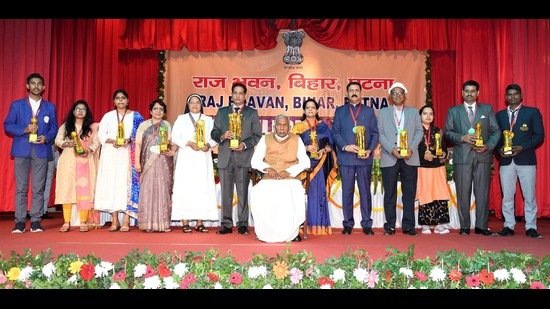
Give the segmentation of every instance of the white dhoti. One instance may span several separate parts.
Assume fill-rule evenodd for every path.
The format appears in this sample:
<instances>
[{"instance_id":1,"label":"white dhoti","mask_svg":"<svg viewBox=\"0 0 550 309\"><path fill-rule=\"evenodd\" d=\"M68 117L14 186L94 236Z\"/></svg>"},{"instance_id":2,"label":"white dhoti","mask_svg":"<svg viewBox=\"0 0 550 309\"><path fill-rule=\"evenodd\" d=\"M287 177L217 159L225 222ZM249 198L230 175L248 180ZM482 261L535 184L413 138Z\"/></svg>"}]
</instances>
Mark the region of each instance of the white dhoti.
<instances>
[{"instance_id":1,"label":"white dhoti","mask_svg":"<svg viewBox=\"0 0 550 309\"><path fill-rule=\"evenodd\" d=\"M278 180L264 179L251 188L250 197L250 209L254 223L254 230L259 240L271 243L292 241L299 233L300 226L305 220L305 191L300 181L296 179Z\"/></svg>"}]
</instances>

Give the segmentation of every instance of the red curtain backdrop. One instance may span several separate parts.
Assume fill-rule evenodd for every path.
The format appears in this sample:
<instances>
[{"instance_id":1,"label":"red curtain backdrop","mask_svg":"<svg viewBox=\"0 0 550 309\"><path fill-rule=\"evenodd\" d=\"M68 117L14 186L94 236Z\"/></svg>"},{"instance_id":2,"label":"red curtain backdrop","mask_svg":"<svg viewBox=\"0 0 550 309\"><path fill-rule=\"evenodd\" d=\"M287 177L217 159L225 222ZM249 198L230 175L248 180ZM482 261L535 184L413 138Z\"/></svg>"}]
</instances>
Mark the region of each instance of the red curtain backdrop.
<instances>
[{"instance_id":1,"label":"red curtain backdrop","mask_svg":"<svg viewBox=\"0 0 550 309\"><path fill-rule=\"evenodd\" d=\"M125 88L129 93L131 107L148 117L148 103L157 96L158 51L163 50L179 50L186 48L191 51L210 52L259 49L266 50L274 47L280 29L303 29L312 39L330 48L365 51L382 50L430 50L432 63L432 96L436 114L436 123L443 127L447 108L463 101L460 94L462 83L469 78L480 82L480 101L492 104L495 111L505 108L504 89L508 83L519 83L524 89L524 104L540 108L545 120L549 120L550 58L550 20L543 19L286 19L117 19L55 20L0 20L1 63L0 82L4 101L1 117L5 119L9 102L25 95L25 77L34 70L46 76L46 98L57 104L59 117L63 119L72 101L82 98L90 102L97 122L112 106L112 92L118 88ZM0 164L6 175L0 187L0 211L13 211L13 160L8 156L11 140L3 134L0 146L6 156L0 157ZM537 151L539 162L537 178L537 195L540 217L550 217L550 196L542 193L550 187L549 178L542 172L548 169L549 143L545 142ZM498 180L498 167L495 163L496 172L492 180L491 207L500 216L500 188Z\"/></svg>"}]
</instances>

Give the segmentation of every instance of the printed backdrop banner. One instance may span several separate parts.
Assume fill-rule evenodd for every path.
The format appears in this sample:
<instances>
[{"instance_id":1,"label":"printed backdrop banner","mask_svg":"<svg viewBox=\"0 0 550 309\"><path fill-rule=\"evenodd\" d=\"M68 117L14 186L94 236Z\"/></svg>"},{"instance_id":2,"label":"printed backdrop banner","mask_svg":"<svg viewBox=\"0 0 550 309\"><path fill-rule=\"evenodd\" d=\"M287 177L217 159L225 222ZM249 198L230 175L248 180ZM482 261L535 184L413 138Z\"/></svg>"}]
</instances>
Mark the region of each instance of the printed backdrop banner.
<instances>
[{"instance_id":1,"label":"printed backdrop banner","mask_svg":"<svg viewBox=\"0 0 550 309\"><path fill-rule=\"evenodd\" d=\"M247 105L257 109L262 120L263 133L271 131L271 120L278 114L283 113L296 120L303 115L302 103L309 97L314 97L320 105L320 118L331 119L334 113L335 108L346 103L346 85L351 81L361 82L363 89L363 102L377 110L388 105L388 89L396 81L402 82L407 88L408 92L406 104L420 108L425 103L425 53L420 51L389 51L363 52L332 49L319 44L309 37L301 29L291 31L281 31L276 48L270 50L207 52L172 51L167 52L165 94L168 107L167 120L173 123L179 114L184 112L187 97L192 93L196 93L204 97L204 112L208 115L214 116L219 108L231 104L231 85L236 82L241 82L247 85Z\"/></svg>"}]
</instances>

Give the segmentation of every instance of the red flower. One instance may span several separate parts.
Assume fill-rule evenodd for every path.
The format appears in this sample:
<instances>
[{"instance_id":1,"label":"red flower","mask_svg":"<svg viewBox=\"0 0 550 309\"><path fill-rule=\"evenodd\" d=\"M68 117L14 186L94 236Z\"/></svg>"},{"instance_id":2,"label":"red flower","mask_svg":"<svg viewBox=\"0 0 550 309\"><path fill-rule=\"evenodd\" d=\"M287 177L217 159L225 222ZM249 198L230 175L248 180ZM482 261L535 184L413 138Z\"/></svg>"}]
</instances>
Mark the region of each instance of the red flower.
<instances>
[{"instance_id":1,"label":"red flower","mask_svg":"<svg viewBox=\"0 0 550 309\"><path fill-rule=\"evenodd\" d=\"M455 282L459 282L461 280L462 274L459 270L454 269L450 271L449 277L451 281Z\"/></svg>"},{"instance_id":2,"label":"red flower","mask_svg":"<svg viewBox=\"0 0 550 309\"><path fill-rule=\"evenodd\" d=\"M545 289L545 288L544 284L539 281L536 281L534 282L530 285L531 290L532 289Z\"/></svg>"},{"instance_id":3,"label":"red flower","mask_svg":"<svg viewBox=\"0 0 550 309\"><path fill-rule=\"evenodd\" d=\"M319 277L318 284L321 286L325 285L329 285L331 289L332 287L333 289L334 284L333 280L328 277L321 277L320 279Z\"/></svg>"},{"instance_id":4,"label":"red flower","mask_svg":"<svg viewBox=\"0 0 550 309\"><path fill-rule=\"evenodd\" d=\"M116 281L125 281L126 277L126 276L125 272L121 270L121 271L118 272L113 275L113 280Z\"/></svg>"},{"instance_id":5,"label":"red flower","mask_svg":"<svg viewBox=\"0 0 550 309\"><path fill-rule=\"evenodd\" d=\"M146 271L144 277L147 278L154 277L152 276L156 275L154 268L150 265L147 265L146 267Z\"/></svg>"},{"instance_id":6,"label":"red flower","mask_svg":"<svg viewBox=\"0 0 550 309\"><path fill-rule=\"evenodd\" d=\"M466 277L466 284L471 287L478 287L480 284L479 276L477 275L474 275Z\"/></svg>"},{"instance_id":7,"label":"red flower","mask_svg":"<svg viewBox=\"0 0 550 309\"><path fill-rule=\"evenodd\" d=\"M482 270L479 275L480 276L480 280L483 284L487 285L491 285L494 284L494 276L492 272L488 272L486 269L482 269Z\"/></svg>"},{"instance_id":8,"label":"red flower","mask_svg":"<svg viewBox=\"0 0 550 309\"><path fill-rule=\"evenodd\" d=\"M229 282L232 284L239 285L243 282L242 281L243 278L241 274L237 272L235 272L231 274L229 278Z\"/></svg>"},{"instance_id":9,"label":"red flower","mask_svg":"<svg viewBox=\"0 0 550 309\"><path fill-rule=\"evenodd\" d=\"M386 269L383 273L383 276L385 276L385 282L387 282L387 283L391 281L392 275L391 271L387 270Z\"/></svg>"},{"instance_id":10,"label":"red flower","mask_svg":"<svg viewBox=\"0 0 550 309\"><path fill-rule=\"evenodd\" d=\"M166 267L162 262L158 267L158 272L160 277L163 278L171 276L172 273L170 269Z\"/></svg>"},{"instance_id":11,"label":"red flower","mask_svg":"<svg viewBox=\"0 0 550 309\"><path fill-rule=\"evenodd\" d=\"M189 273L181 280L180 285L180 289L186 289L193 283L197 282L197 279L194 273Z\"/></svg>"},{"instance_id":12,"label":"red flower","mask_svg":"<svg viewBox=\"0 0 550 309\"><path fill-rule=\"evenodd\" d=\"M210 281L215 282L217 282L219 280L219 276L214 273L210 272L207 274L207 278L208 277Z\"/></svg>"},{"instance_id":13,"label":"red flower","mask_svg":"<svg viewBox=\"0 0 550 309\"><path fill-rule=\"evenodd\" d=\"M86 281L90 280L94 278L94 274L95 270L94 266L93 266L90 261L89 264L86 264L82 265L80 272L81 277Z\"/></svg>"},{"instance_id":14,"label":"red flower","mask_svg":"<svg viewBox=\"0 0 550 309\"><path fill-rule=\"evenodd\" d=\"M416 271L415 274L418 280L422 281L420 282L424 282L429 279L428 278L428 277L424 272Z\"/></svg>"}]
</instances>

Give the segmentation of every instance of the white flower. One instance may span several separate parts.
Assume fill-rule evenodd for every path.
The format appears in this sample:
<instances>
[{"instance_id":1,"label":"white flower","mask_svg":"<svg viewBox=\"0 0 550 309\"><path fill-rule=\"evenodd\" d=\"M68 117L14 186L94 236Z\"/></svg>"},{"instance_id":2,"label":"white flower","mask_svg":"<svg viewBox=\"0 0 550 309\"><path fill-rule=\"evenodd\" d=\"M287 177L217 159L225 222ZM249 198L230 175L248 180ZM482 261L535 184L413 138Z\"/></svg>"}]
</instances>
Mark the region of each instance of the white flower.
<instances>
[{"instance_id":1,"label":"white flower","mask_svg":"<svg viewBox=\"0 0 550 309\"><path fill-rule=\"evenodd\" d=\"M47 263L42 269L42 274L49 279L56 271L56 269L55 265L51 262Z\"/></svg>"},{"instance_id":2,"label":"white flower","mask_svg":"<svg viewBox=\"0 0 550 309\"><path fill-rule=\"evenodd\" d=\"M174 266L174 273L179 276L182 277L188 272L188 268L186 264L184 263L178 263L178 264Z\"/></svg>"},{"instance_id":3,"label":"white flower","mask_svg":"<svg viewBox=\"0 0 550 309\"><path fill-rule=\"evenodd\" d=\"M517 283L522 284L526 282L526 278L525 274L519 269L517 268L513 268L509 271L512 273L512 277Z\"/></svg>"},{"instance_id":4,"label":"white flower","mask_svg":"<svg viewBox=\"0 0 550 309\"><path fill-rule=\"evenodd\" d=\"M34 271L34 269L30 266L28 265L22 269L21 270L20 275L18 280L21 281L26 281L29 277Z\"/></svg>"},{"instance_id":5,"label":"white flower","mask_svg":"<svg viewBox=\"0 0 550 309\"><path fill-rule=\"evenodd\" d=\"M399 269L399 273L404 275L407 278L412 278L414 275L412 269L408 267L402 267Z\"/></svg>"},{"instance_id":6,"label":"white flower","mask_svg":"<svg viewBox=\"0 0 550 309\"><path fill-rule=\"evenodd\" d=\"M142 263L138 264L134 267L134 277L136 278L143 277L141 276L145 275L146 271L147 268L145 264L140 264Z\"/></svg>"},{"instance_id":7,"label":"white flower","mask_svg":"<svg viewBox=\"0 0 550 309\"><path fill-rule=\"evenodd\" d=\"M121 287L116 283L112 283L110 287L108 288L111 289L121 289Z\"/></svg>"},{"instance_id":8,"label":"white flower","mask_svg":"<svg viewBox=\"0 0 550 309\"><path fill-rule=\"evenodd\" d=\"M500 281L506 281L508 280L510 275L508 271L505 269L497 269L499 270L495 270L493 273L495 280Z\"/></svg>"},{"instance_id":9,"label":"white flower","mask_svg":"<svg viewBox=\"0 0 550 309\"><path fill-rule=\"evenodd\" d=\"M408 289L416 289L416 287L415 287L411 285L411 286L408 287Z\"/></svg>"},{"instance_id":10,"label":"white flower","mask_svg":"<svg viewBox=\"0 0 550 309\"><path fill-rule=\"evenodd\" d=\"M179 284L176 282L175 282L173 277L172 276L168 276L168 277L163 278L163 283L166 289L177 289L179 288Z\"/></svg>"},{"instance_id":11,"label":"white flower","mask_svg":"<svg viewBox=\"0 0 550 309\"><path fill-rule=\"evenodd\" d=\"M76 285L77 281L77 277L76 274L72 275L67 281L68 283L72 283Z\"/></svg>"},{"instance_id":12,"label":"white flower","mask_svg":"<svg viewBox=\"0 0 550 309\"><path fill-rule=\"evenodd\" d=\"M223 287L220 282L216 282L214 286L214 289L223 289Z\"/></svg>"},{"instance_id":13,"label":"white flower","mask_svg":"<svg viewBox=\"0 0 550 309\"><path fill-rule=\"evenodd\" d=\"M361 282L359 283L364 283L367 281L367 277L368 273L366 269L362 268L356 268L355 270L354 268L353 274L357 281Z\"/></svg>"},{"instance_id":14,"label":"white flower","mask_svg":"<svg viewBox=\"0 0 550 309\"><path fill-rule=\"evenodd\" d=\"M144 279L144 289L159 289L161 286L161 281L158 275L155 275Z\"/></svg>"},{"instance_id":15,"label":"white flower","mask_svg":"<svg viewBox=\"0 0 550 309\"><path fill-rule=\"evenodd\" d=\"M429 276L432 280L437 281L439 282L444 280L446 276L444 270L439 267L435 266L430 272Z\"/></svg>"},{"instance_id":16,"label":"white flower","mask_svg":"<svg viewBox=\"0 0 550 309\"><path fill-rule=\"evenodd\" d=\"M264 285L262 289L273 289L273 288L270 284L266 284L265 287Z\"/></svg>"},{"instance_id":17,"label":"white flower","mask_svg":"<svg viewBox=\"0 0 550 309\"><path fill-rule=\"evenodd\" d=\"M331 288L330 284L324 284L320 286L320 289L331 289Z\"/></svg>"},{"instance_id":18,"label":"white flower","mask_svg":"<svg viewBox=\"0 0 550 309\"><path fill-rule=\"evenodd\" d=\"M104 277L108 276L108 269L106 268L100 263L101 264L96 265L94 269L95 273L95 277L98 278Z\"/></svg>"},{"instance_id":19,"label":"white flower","mask_svg":"<svg viewBox=\"0 0 550 309\"><path fill-rule=\"evenodd\" d=\"M345 271L339 268L337 270L336 268L331 276L330 274L330 278L335 282L340 281L343 283L345 282Z\"/></svg>"},{"instance_id":20,"label":"white flower","mask_svg":"<svg viewBox=\"0 0 550 309\"><path fill-rule=\"evenodd\" d=\"M99 265L105 269L106 271L110 271L113 270L114 266L111 262L103 261L99 264Z\"/></svg>"},{"instance_id":21,"label":"white flower","mask_svg":"<svg viewBox=\"0 0 550 309\"><path fill-rule=\"evenodd\" d=\"M260 276L262 276L264 279L267 275L267 268L264 266L253 266L249 268L247 274L249 278L254 279Z\"/></svg>"}]
</instances>

